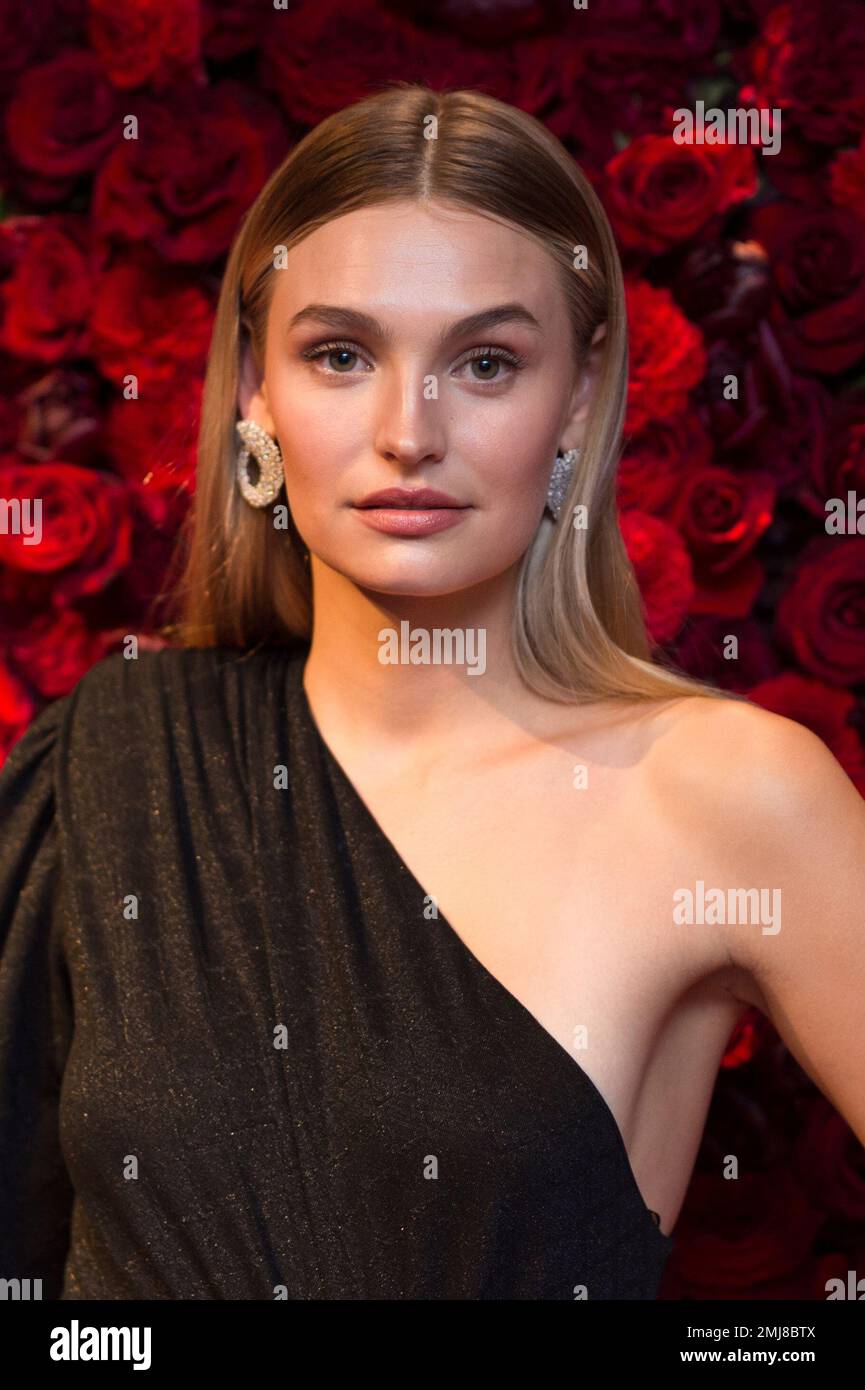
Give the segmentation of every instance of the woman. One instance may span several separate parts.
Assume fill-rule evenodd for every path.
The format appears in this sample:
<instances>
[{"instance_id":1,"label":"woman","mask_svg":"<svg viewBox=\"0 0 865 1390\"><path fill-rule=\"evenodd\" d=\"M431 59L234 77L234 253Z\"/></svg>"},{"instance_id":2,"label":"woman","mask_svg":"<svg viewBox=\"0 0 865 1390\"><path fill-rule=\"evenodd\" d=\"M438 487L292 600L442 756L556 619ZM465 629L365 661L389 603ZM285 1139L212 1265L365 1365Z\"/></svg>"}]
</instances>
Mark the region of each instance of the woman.
<instances>
[{"instance_id":1,"label":"woman","mask_svg":"<svg viewBox=\"0 0 865 1390\"><path fill-rule=\"evenodd\" d=\"M171 646L137 653L134 638L35 719L1 774L3 1274L42 1278L44 1298L614 1299L655 1297L724 1047L743 1009L757 1003L860 1134L865 1135L860 1001L865 978L856 914L865 888L865 815L850 782L814 734L653 662L615 512L615 473L626 393L626 329L621 271L603 209L564 149L535 119L483 95L399 84L322 122L277 170L245 218L226 266L207 371L196 495ZM781 889L784 921L702 910L702 888L728 896ZM807 815L808 859L797 836Z\"/></svg>"}]
</instances>

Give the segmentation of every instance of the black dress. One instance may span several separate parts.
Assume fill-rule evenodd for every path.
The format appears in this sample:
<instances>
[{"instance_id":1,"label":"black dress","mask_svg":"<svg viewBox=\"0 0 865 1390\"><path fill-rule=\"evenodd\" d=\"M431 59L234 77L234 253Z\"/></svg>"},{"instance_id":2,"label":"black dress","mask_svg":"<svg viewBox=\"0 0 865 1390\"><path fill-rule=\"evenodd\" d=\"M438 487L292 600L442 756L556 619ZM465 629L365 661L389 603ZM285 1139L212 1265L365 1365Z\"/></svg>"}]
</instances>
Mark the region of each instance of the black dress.
<instances>
[{"instance_id":1,"label":"black dress","mask_svg":"<svg viewBox=\"0 0 865 1390\"><path fill-rule=\"evenodd\" d=\"M598 1089L567 1051L481 963L439 915L320 737L301 682L307 646L247 652L215 647L108 656L35 719L0 771L0 1278L41 1278L43 1299L653 1299L672 1245L641 1198L619 1129Z\"/></svg>"}]
</instances>

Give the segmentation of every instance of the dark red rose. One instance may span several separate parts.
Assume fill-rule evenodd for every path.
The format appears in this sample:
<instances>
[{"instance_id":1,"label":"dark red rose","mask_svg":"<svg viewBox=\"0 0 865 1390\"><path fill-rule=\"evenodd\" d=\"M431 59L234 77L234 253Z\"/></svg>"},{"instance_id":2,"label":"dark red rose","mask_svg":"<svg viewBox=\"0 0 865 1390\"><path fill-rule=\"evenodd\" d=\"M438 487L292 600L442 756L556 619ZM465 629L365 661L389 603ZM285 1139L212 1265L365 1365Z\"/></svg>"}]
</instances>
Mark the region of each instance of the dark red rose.
<instances>
[{"instance_id":1,"label":"dark red rose","mask_svg":"<svg viewBox=\"0 0 865 1390\"><path fill-rule=\"evenodd\" d=\"M202 374L210 341L213 314L210 300L195 279L176 267L166 266L145 254L130 254L120 258L104 275L97 286L91 328L91 352L102 373L122 389L128 376L137 378L138 398L163 396L167 388L190 391L192 379Z\"/></svg>"},{"instance_id":2,"label":"dark red rose","mask_svg":"<svg viewBox=\"0 0 865 1390\"><path fill-rule=\"evenodd\" d=\"M32 720L35 709L35 703L21 680L8 667L0 653L0 768L14 745L23 734Z\"/></svg>"},{"instance_id":3,"label":"dark red rose","mask_svg":"<svg viewBox=\"0 0 865 1390\"><path fill-rule=\"evenodd\" d=\"M0 6L0 76L3 80L3 88L11 76L78 40L80 33L82 13L82 0L30 0L27 4L6 3Z\"/></svg>"},{"instance_id":4,"label":"dark red rose","mask_svg":"<svg viewBox=\"0 0 865 1390\"><path fill-rule=\"evenodd\" d=\"M89 36L92 47L112 82L119 88L129 88L148 83L156 88L204 76L200 59L201 45L200 0L175 0L168 5L162 0L131 0L120 7L109 0L89 0Z\"/></svg>"},{"instance_id":5,"label":"dark red rose","mask_svg":"<svg viewBox=\"0 0 865 1390\"><path fill-rule=\"evenodd\" d=\"M208 262L227 250L245 213L285 151L287 142L281 121L272 105L238 82L228 81L204 91L183 90L168 106L149 97L138 99L139 139L119 141L95 180L92 219L102 235L146 243L169 261Z\"/></svg>"},{"instance_id":6,"label":"dark red rose","mask_svg":"<svg viewBox=\"0 0 865 1390\"><path fill-rule=\"evenodd\" d=\"M808 207L781 201L759 208L753 218L754 235L769 252L777 297L771 310L771 319L783 351L795 369L832 375L856 364L865 349L865 238L861 221L846 209L826 206Z\"/></svg>"},{"instance_id":7,"label":"dark red rose","mask_svg":"<svg viewBox=\"0 0 865 1390\"><path fill-rule=\"evenodd\" d=\"M823 682L794 672L786 672L758 685L748 692L750 699L765 709L793 720L811 729L827 746L861 792L865 796L865 748L856 730L849 721L856 708L856 701L851 692L829 686Z\"/></svg>"},{"instance_id":8,"label":"dark red rose","mask_svg":"<svg viewBox=\"0 0 865 1390\"><path fill-rule=\"evenodd\" d=\"M0 497L7 499L31 499L30 535L0 532L0 563L18 569L52 576L52 596L58 607L105 588L129 562L131 529L126 487L113 475L60 462L31 466L11 462L0 466ZM36 509L36 502L41 503L41 519Z\"/></svg>"},{"instance_id":9,"label":"dark red rose","mask_svg":"<svg viewBox=\"0 0 865 1390\"><path fill-rule=\"evenodd\" d=\"M723 689L746 694L757 684L778 674L781 664L773 646L767 640L761 624L751 615L731 621L730 615L706 614L692 614L671 653L677 664L696 678L710 681ZM736 636L738 645L734 652L728 645L729 636Z\"/></svg>"},{"instance_id":10,"label":"dark red rose","mask_svg":"<svg viewBox=\"0 0 865 1390\"><path fill-rule=\"evenodd\" d=\"M25 461L46 462L59 457L70 463L86 465L95 459L99 448L101 380L93 370L55 367L46 372L20 392L17 402L20 413L19 429L13 442L18 453Z\"/></svg>"},{"instance_id":11,"label":"dark red rose","mask_svg":"<svg viewBox=\"0 0 865 1390\"><path fill-rule=\"evenodd\" d=\"M53 699L67 694L85 672L108 651L102 635L91 631L80 613L71 607L39 614L11 643L10 654L20 674L46 699Z\"/></svg>"},{"instance_id":12,"label":"dark red rose","mask_svg":"<svg viewBox=\"0 0 865 1390\"><path fill-rule=\"evenodd\" d=\"M865 1155L861 1144L842 1116L837 1113L827 1098L821 1095L815 1098L809 1110L808 1118L797 1139L793 1158L796 1175L809 1192L814 1206L847 1222L858 1223L865 1221Z\"/></svg>"},{"instance_id":13,"label":"dark red rose","mask_svg":"<svg viewBox=\"0 0 865 1390\"><path fill-rule=\"evenodd\" d=\"M717 0L696 6L688 0L666 0L661 4L646 4L644 0L606 0L602 6L588 6L585 12L572 17L581 30L585 29L585 39L592 51L593 61L630 59L635 66L639 64L651 70L665 63L682 66L694 65L701 56L711 53L717 37L720 19L720 7Z\"/></svg>"},{"instance_id":14,"label":"dark red rose","mask_svg":"<svg viewBox=\"0 0 865 1390\"><path fill-rule=\"evenodd\" d=\"M698 612L712 612L743 616L749 612L763 581L763 570L751 553L760 537L772 521L776 492L774 481L766 475L733 473L723 467L709 467L693 473L685 480L671 517L682 536L692 557L697 588L693 609Z\"/></svg>"},{"instance_id":15,"label":"dark red rose","mask_svg":"<svg viewBox=\"0 0 865 1390\"><path fill-rule=\"evenodd\" d=\"M699 1299L719 1297L804 1297L803 1277L813 1242L823 1223L823 1214L814 1208L802 1186L780 1162L763 1172L740 1172L735 1182L697 1171L692 1179L684 1209L677 1227L677 1265L682 1285L681 1296Z\"/></svg>"},{"instance_id":16,"label":"dark red rose","mask_svg":"<svg viewBox=\"0 0 865 1390\"><path fill-rule=\"evenodd\" d=\"M839 152L829 169L829 185L832 198L836 205L846 207L855 214L863 225L863 234L865 234L865 134L856 149Z\"/></svg>"},{"instance_id":17,"label":"dark red rose","mask_svg":"<svg viewBox=\"0 0 865 1390\"><path fill-rule=\"evenodd\" d=\"M701 380L705 367L705 352L701 333L681 313L668 291L654 287L644 281L627 280L626 292L630 347L630 358L626 431L628 435L638 432L649 420L664 418L684 412L688 402L688 391Z\"/></svg>"},{"instance_id":18,"label":"dark red rose","mask_svg":"<svg viewBox=\"0 0 865 1390\"><path fill-rule=\"evenodd\" d=\"M639 136L607 164L604 205L623 246L658 255L704 231L734 206L754 196L758 187L754 152L750 146L738 144L677 144L671 134Z\"/></svg>"},{"instance_id":19,"label":"dark red rose","mask_svg":"<svg viewBox=\"0 0 865 1390\"><path fill-rule=\"evenodd\" d=\"M584 72L574 104L582 109L596 133L583 143L589 150L600 150L615 130L636 136L642 133L655 133L665 128L664 113L669 106L680 104L683 72L698 73L711 52L719 24L719 0L709 0L696 6L688 0L647 4L642 0L604 0L604 5L589 5L582 11L570 14L571 6L563 7L562 33L569 46L579 50ZM616 113L613 121L598 117L604 111Z\"/></svg>"},{"instance_id":20,"label":"dark red rose","mask_svg":"<svg viewBox=\"0 0 865 1390\"><path fill-rule=\"evenodd\" d=\"M755 89L755 105L783 110L782 150L790 131L811 142L838 147L857 139L865 126L865 27L859 0L836 0L829 10L822 0L799 0L773 8L764 19L762 32L746 53Z\"/></svg>"},{"instance_id":21,"label":"dark red rose","mask_svg":"<svg viewBox=\"0 0 865 1390\"><path fill-rule=\"evenodd\" d=\"M832 685L845 685L865 681L865 539L825 535L814 538L803 552L797 570L777 606L776 629L778 637L803 668Z\"/></svg>"},{"instance_id":22,"label":"dark red rose","mask_svg":"<svg viewBox=\"0 0 865 1390\"><path fill-rule=\"evenodd\" d=\"M769 325L762 321L753 334L735 340L723 339L710 345L706 375L695 396L699 411L717 444L718 458L735 471L743 469L772 475L779 489L795 491L823 453L826 420L832 400L821 381L792 374ZM735 378L737 397L728 399Z\"/></svg>"},{"instance_id":23,"label":"dark red rose","mask_svg":"<svg viewBox=\"0 0 865 1390\"><path fill-rule=\"evenodd\" d=\"M827 515L826 504L831 498L841 499L846 508L848 491L853 490L860 496L865 495L865 396L860 395L840 397L832 403L831 410L827 415L822 448L813 456L810 467L797 494L797 500L819 518L824 528Z\"/></svg>"},{"instance_id":24,"label":"dark red rose","mask_svg":"<svg viewBox=\"0 0 865 1390\"><path fill-rule=\"evenodd\" d=\"M59 214L48 217L11 218L3 225L0 237L13 238L16 252L13 269L2 285L2 320L0 324L0 342L7 351L54 364L63 357L84 354L88 345L88 324L96 281L103 261L101 250L92 240L87 220L77 214Z\"/></svg>"},{"instance_id":25,"label":"dark red rose","mask_svg":"<svg viewBox=\"0 0 865 1390\"><path fill-rule=\"evenodd\" d=\"M621 510L637 509L657 515L663 515L671 509L689 473L709 466L712 455L712 441L694 412L686 412L666 419L648 421L639 433L629 437L620 463L618 475L618 504Z\"/></svg>"},{"instance_id":26,"label":"dark red rose","mask_svg":"<svg viewBox=\"0 0 865 1390\"><path fill-rule=\"evenodd\" d=\"M735 337L747 334L759 324L768 310L771 299L771 290L768 260L765 250L757 242L713 240L688 249L672 275L669 286L679 306L692 322L710 339L722 336Z\"/></svg>"},{"instance_id":27,"label":"dark red rose","mask_svg":"<svg viewBox=\"0 0 865 1390\"><path fill-rule=\"evenodd\" d=\"M389 11L377 0L360 0L347 7L342 0L319 0L314 4L304 4L293 11L271 11L262 46L262 77L293 121L312 126L331 113L367 96L395 79L428 81L433 88L481 87L490 94L509 101L513 94L512 65L495 52L468 46L446 36L418 29L400 14Z\"/></svg>"},{"instance_id":28,"label":"dark red rose","mask_svg":"<svg viewBox=\"0 0 865 1390\"><path fill-rule=\"evenodd\" d=\"M620 513L619 522L628 555L634 570L643 602L646 625L652 639L659 644L671 641L679 630L688 611L694 592L690 560L681 538L671 525L660 519L636 510Z\"/></svg>"},{"instance_id":29,"label":"dark red rose","mask_svg":"<svg viewBox=\"0 0 865 1390\"><path fill-rule=\"evenodd\" d=\"M488 0L440 0L433 8L421 0L382 0L384 9L403 16L421 26L428 25L451 33L471 44L501 47L529 34L533 34L556 24L561 12L554 0L500 0L492 14Z\"/></svg>"},{"instance_id":30,"label":"dark red rose","mask_svg":"<svg viewBox=\"0 0 865 1390\"><path fill-rule=\"evenodd\" d=\"M257 0L206 0L202 7L203 49L207 59L217 62L226 61L259 46L268 10Z\"/></svg>"},{"instance_id":31,"label":"dark red rose","mask_svg":"<svg viewBox=\"0 0 865 1390\"><path fill-rule=\"evenodd\" d=\"M68 50L22 74L10 100L6 118L9 150L23 169L57 181L55 192L58 197L71 190L77 177L97 168L120 137L120 106L116 92L106 80L94 55L86 50Z\"/></svg>"}]
</instances>

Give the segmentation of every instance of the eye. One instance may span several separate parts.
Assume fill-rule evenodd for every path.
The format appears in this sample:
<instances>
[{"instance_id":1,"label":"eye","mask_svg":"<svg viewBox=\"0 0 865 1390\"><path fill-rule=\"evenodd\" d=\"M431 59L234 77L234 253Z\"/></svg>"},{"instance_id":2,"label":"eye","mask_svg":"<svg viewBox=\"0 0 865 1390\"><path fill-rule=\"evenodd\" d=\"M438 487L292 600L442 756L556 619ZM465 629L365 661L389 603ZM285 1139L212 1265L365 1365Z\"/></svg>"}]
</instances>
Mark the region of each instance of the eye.
<instances>
[{"instance_id":1,"label":"eye","mask_svg":"<svg viewBox=\"0 0 865 1390\"><path fill-rule=\"evenodd\" d=\"M325 374L335 374L350 375L357 359L361 357L360 350L356 344L342 341L329 341L315 345L302 351L301 355L303 359L311 362L326 359L328 369Z\"/></svg>"},{"instance_id":2,"label":"eye","mask_svg":"<svg viewBox=\"0 0 865 1390\"><path fill-rule=\"evenodd\" d=\"M505 349L494 347L476 349L458 365L456 371L466 366L470 367L473 381L494 383L504 382L508 377L521 369L525 362L524 358ZM502 372L503 367L511 370Z\"/></svg>"}]
</instances>

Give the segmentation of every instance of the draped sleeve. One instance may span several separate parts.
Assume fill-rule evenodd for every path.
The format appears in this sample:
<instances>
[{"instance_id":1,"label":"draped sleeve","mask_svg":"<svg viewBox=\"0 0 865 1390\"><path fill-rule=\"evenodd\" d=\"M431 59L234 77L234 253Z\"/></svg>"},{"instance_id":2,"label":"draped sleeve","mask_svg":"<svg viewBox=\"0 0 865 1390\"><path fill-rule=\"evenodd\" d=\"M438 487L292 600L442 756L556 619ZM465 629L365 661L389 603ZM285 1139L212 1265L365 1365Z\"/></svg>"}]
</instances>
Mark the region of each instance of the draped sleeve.
<instances>
[{"instance_id":1,"label":"draped sleeve","mask_svg":"<svg viewBox=\"0 0 865 1390\"><path fill-rule=\"evenodd\" d=\"M56 805L55 756L69 696L46 705L12 748L0 768L0 1279L42 1279L41 1292L31 1287L29 1298L59 1299L69 1240L73 1190L63 1159L59 1129L59 1103L65 1063L71 1043L73 1021L71 991L63 955L60 904L63 869L62 838Z\"/></svg>"}]
</instances>

